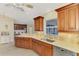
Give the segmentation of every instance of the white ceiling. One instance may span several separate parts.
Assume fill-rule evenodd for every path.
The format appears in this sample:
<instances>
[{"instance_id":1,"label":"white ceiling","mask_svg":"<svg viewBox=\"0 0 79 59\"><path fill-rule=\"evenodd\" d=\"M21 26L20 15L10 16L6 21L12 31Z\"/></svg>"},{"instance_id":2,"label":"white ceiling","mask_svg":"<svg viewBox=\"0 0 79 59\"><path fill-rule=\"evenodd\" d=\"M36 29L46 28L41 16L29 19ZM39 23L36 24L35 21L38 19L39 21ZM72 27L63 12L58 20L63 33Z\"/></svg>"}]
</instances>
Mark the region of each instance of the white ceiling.
<instances>
[{"instance_id":1,"label":"white ceiling","mask_svg":"<svg viewBox=\"0 0 79 59\"><path fill-rule=\"evenodd\" d=\"M0 15L5 15L13 18L14 20L15 18L15 22L18 23L32 24L33 22L33 18L37 16L42 15L45 13L51 11L49 10L54 10L58 7L62 5L66 5L63 3L64 4L56 3L29 3L35 8L30 9L30 8L25 7L25 11L22 11L18 9L14 8L11 6L4 6L7 4L0 4Z\"/></svg>"}]
</instances>

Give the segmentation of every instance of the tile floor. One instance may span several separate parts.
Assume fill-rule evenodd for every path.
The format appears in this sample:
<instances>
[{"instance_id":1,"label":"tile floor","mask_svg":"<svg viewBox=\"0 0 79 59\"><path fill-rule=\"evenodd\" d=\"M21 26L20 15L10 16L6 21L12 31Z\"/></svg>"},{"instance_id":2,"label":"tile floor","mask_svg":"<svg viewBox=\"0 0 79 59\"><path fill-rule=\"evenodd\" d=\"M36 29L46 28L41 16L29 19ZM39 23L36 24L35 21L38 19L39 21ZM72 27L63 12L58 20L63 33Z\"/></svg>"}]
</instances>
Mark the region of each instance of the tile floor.
<instances>
[{"instance_id":1,"label":"tile floor","mask_svg":"<svg viewBox=\"0 0 79 59\"><path fill-rule=\"evenodd\" d=\"M0 56L38 56L38 54L33 51L28 49L18 48L11 44L0 44Z\"/></svg>"}]
</instances>

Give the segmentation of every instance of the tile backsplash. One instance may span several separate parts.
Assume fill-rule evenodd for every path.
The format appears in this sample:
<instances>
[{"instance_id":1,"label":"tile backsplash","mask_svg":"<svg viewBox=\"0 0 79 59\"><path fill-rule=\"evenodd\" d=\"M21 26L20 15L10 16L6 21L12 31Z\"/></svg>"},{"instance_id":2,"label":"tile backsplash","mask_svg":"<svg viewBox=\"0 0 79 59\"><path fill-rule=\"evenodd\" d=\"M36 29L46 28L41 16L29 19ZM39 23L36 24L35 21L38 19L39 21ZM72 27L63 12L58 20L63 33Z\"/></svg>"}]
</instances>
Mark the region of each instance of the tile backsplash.
<instances>
[{"instance_id":1,"label":"tile backsplash","mask_svg":"<svg viewBox=\"0 0 79 59\"><path fill-rule=\"evenodd\" d=\"M77 33L68 33L60 32L59 35L59 40L58 41L63 43L63 44L67 44L65 45L69 44L68 45L72 44L73 46L71 47L76 46L78 46L79 44L79 34ZM64 43L62 42L66 42ZM60 37L61 37L61 38L60 39Z\"/></svg>"},{"instance_id":2,"label":"tile backsplash","mask_svg":"<svg viewBox=\"0 0 79 59\"><path fill-rule=\"evenodd\" d=\"M66 41L64 42L71 43L79 43L79 34L77 33L71 33L59 32L60 33L56 36L48 35L46 36L51 40L55 40L61 42Z\"/></svg>"},{"instance_id":3,"label":"tile backsplash","mask_svg":"<svg viewBox=\"0 0 79 59\"><path fill-rule=\"evenodd\" d=\"M60 32L59 35L59 37L61 37L69 39L79 39L79 34L77 33L68 33Z\"/></svg>"},{"instance_id":4,"label":"tile backsplash","mask_svg":"<svg viewBox=\"0 0 79 59\"><path fill-rule=\"evenodd\" d=\"M44 38L44 32L42 31L35 31L35 36L36 34L39 38L40 37Z\"/></svg>"},{"instance_id":5,"label":"tile backsplash","mask_svg":"<svg viewBox=\"0 0 79 59\"><path fill-rule=\"evenodd\" d=\"M35 34L39 34L42 35L43 34L44 36L44 32L42 31L35 31Z\"/></svg>"}]
</instances>

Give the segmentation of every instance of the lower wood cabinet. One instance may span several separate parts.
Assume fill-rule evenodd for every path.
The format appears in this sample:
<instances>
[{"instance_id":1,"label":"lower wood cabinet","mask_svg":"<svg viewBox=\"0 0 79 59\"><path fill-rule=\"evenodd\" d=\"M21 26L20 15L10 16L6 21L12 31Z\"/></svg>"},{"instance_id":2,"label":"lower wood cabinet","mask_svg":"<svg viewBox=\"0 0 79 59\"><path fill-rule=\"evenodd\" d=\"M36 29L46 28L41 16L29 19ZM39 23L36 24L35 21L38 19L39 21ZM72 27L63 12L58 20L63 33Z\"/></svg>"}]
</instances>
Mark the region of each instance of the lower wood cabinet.
<instances>
[{"instance_id":1,"label":"lower wood cabinet","mask_svg":"<svg viewBox=\"0 0 79 59\"><path fill-rule=\"evenodd\" d=\"M15 46L18 47L22 48L31 49L38 53L39 55L44 56L49 56L53 55L53 46L44 42L31 38L25 37L15 37Z\"/></svg>"},{"instance_id":2,"label":"lower wood cabinet","mask_svg":"<svg viewBox=\"0 0 79 59\"><path fill-rule=\"evenodd\" d=\"M21 37L15 37L15 46L17 47L24 48L28 48L28 49L32 48L32 39L31 38Z\"/></svg>"},{"instance_id":3,"label":"lower wood cabinet","mask_svg":"<svg viewBox=\"0 0 79 59\"><path fill-rule=\"evenodd\" d=\"M20 38L19 37L15 37L15 45L16 47L20 47Z\"/></svg>"},{"instance_id":4,"label":"lower wood cabinet","mask_svg":"<svg viewBox=\"0 0 79 59\"><path fill-rule=\"evenodd\" d=\"M32 47L34 51L36 51L39 55L44 56L49 56L53 55L53 46L49 44L39 41L35 39L32 40L32 44L33 46Z\"/></svg>"}]
</instances>

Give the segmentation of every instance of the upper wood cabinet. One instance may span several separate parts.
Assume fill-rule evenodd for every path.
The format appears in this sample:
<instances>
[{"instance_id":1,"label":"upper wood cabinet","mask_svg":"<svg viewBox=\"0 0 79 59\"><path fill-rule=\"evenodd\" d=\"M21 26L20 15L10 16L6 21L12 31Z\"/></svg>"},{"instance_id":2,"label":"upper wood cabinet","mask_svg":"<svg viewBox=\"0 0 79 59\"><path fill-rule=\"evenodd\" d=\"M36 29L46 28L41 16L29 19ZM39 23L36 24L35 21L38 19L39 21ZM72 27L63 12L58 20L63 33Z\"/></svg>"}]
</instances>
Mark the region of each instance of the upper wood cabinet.
<instances>
[{"instance_id":1,"label":"upper wood cabinet","mask_svg":"<svg viewBox=\"0 0 79 59\"><path fill-rule=\"evenodd\" d=\"M58 23L58 27L59 31L61 31L65 30L65 10L58 12L58 20L59 18Z\"/></svg>"},{"instance_id":2,"label":"upper wood cabinet","mask_svg":"<svg viewBox=\"0 0 79 59\"><path fill-rule=\"evenodd\" d=\"M34 25L35 31L43 31L43 21L44 17L40 16L36 17L34 19Z\"/></svg>"},{"instance_id":3,"label":"upper wood cabinet","mask_svg":"<svg viewBox=\"0 0 79 59\"><path fill-rule=\"evenodd\" d=\"M76 31L77 30L76 25L77 27L76 23L77 19L76 15L77 17L77 9L79 9L75 6L74 6L70 8L68 8L68 13L69 11L68 15L68 19L69 23L68 22L69 30L70 31Z\"/></svg>"},{"instance_id":4,"label":"upper wood cabinet","mask_svg":"<svg viewBox=\"0 0 79 59\"><path fill-rule=\"evenodd\" d=\"M79 4L72 3L72 4L67 5L63 7L56 9L58 17L58 31L61 32L75 32L79 31Z\"/></svg>"},{"instance_id":5,"label":"upper wood cabinet","mask_svg":"<svg viewBox=\"0 0 79 59\"><path fill-rule=\"evenodd\" d=\"M14 24L14 29L17 30L24 30L26 28L27 30L27 25L25 24Z\"/></svg>"}]
</instances>

